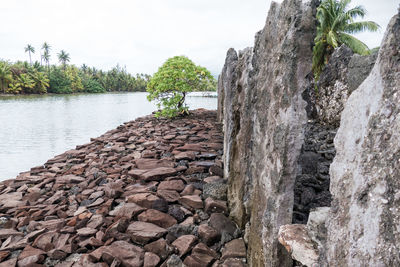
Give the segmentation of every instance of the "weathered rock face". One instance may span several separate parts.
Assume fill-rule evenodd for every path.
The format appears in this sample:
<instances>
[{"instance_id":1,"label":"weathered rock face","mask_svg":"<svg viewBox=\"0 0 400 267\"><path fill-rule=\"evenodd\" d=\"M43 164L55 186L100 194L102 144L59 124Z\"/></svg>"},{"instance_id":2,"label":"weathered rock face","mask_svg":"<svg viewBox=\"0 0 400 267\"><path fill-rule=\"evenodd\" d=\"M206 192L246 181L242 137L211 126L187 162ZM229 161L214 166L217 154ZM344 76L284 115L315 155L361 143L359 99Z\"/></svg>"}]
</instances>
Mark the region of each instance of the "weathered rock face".
<instances>
[{"instance_id":1,"label":"weathered rock face","mask_svg":"<svg viewBox=\"0 0 400 267\"><path fill-rule=\"evenodd\" d=\"M329 266L400 266L400 257L398 251L400 240L400 143L400 17L400 11L389 24L375 65L369 76L349 98L342 114L340 125L335 141L337 154L331 166L331 192L333 198L330 217L328 223L327 257Z\"/></svg>"},{"instance_id":2,"label":"weathered rock face","mask_svg":"<svg viewBox=\"0 0 400 267\"><path fill-rule=\"evenodd\" d=\"M230 213L235 219L239 226L243 228L246 223L249 219L249 211L245 210L249 208L250 195L252 183L250 176L243 176L245 170L249 168L249 161L240 159L247 159L250 154L250 137L252 133L252 116L253 110L251 107L251 91L249 88L249 73L252 69L252 65L253 49L247 48L238 54L231 48L227 54L226 62L222 71L219 81L224 83L220 88L224 101L223 107L225 108L223 113L224 123L224 157L225 171L224 176L229 178L229 182L228 193Z\"/></svg>"},{"instance_id":3,"label":"weathered rock face","mask_svg":"<svg viewBox=\"0 0 400 267\"><path fill-rule=\"evenodd\" d=\"M347 100L350 95L365 79L369 74L376 60L377 53L367 56L361 56L357 54L353 54L352 50L344 45L343 44L340 48L336 49L329 60L328 64L324 67L317 85L318 89L315 100L318 119L318 121L323 124L338 127L340 123L340 116Z\"/></svg>"},{"instance_id":4,"label":"weathered rock face","mask_svg":"<svg viewBox=\"0 0 400 267\"><path fill-rule=\"evenodd\" d=\"M312 47L315 30L315 10L317 1L304 2L297 0L288 0L280 4L272 3L264 29L257 34L254 48L244 50L237 55L233 50L229 50L224 68L219 80L220 103L219 111L223 113L224 123L224 150L225 175L228 179L228 194L230 214L243 229L246 223L248 248L248 258L251 266L289 266L293 263L285 250L278 242L278 230L281 225L291 223L294 198L293 190L296 178L299 172L299 157L304 140L304 131L308 119L306 109L307 104L301 94L306 90L313 90L309 80L311 69Z\"/></svg>"}]
</instances>

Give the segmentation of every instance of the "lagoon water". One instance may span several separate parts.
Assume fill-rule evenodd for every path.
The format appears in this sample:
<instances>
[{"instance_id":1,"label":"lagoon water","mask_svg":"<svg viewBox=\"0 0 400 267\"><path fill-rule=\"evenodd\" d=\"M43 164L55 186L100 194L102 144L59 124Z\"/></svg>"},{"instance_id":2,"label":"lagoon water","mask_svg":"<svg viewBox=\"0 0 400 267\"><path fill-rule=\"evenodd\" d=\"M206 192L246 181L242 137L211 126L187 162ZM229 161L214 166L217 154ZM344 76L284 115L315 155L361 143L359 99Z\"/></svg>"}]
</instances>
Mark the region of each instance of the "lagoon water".
<instances>
[{"instance_id":1,"label":"lagoon water","mask_svg":"<svg viewBox=\"0 0 400 267\"><path fill-rule=\"evenodd\" d=\"M27 171L32 167L44 164L47 160L70 149L74 149L78 145L89 142L90 138L99 136L123 123L148 114L156 110L155 105L147 101L145 92L131 93L84 94L74 95L17 96L0 96L0 180L15 178L20 172ZM217 105L217 98L211 97L188 96L186 102L191 109L201 108L216 109Z\"/></svg>"}]
</instances>

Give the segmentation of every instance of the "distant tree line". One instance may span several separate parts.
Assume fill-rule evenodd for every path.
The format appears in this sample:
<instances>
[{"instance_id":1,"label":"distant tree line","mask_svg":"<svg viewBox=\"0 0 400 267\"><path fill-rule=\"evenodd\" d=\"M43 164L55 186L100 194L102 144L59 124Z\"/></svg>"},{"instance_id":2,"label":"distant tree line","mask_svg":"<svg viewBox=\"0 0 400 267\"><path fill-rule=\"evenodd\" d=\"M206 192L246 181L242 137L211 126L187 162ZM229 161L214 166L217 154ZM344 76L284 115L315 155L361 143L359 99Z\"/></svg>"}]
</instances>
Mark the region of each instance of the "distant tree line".
<instances>
[{"instance_id":1,"label":"distant tree line","mask_svg":"<svg viewBox=\"0 0 400 267\"><path fill-rule=\"evenodd\" d=\"M42 94L49 93L64 94L84 92L93 93L98 93L114 91L127 91L131 92L140 91L145 91L150 75L142 74L131 75L123 68L118 65L108 71L99 70L93 67L89 67L84 64L80 67L73 65L69 65L70 57L68 53L62 50L57 54L60 65L50 65L50 54L51 46L45 42L42 46L41 51L41 61L36 61L32 63L31 54L35 53L35 48L28 44L25 48L25 52L29 54L29 63L26 61L18 61L13 63L4 60L0 60L0 93L9 94Z\"/></svg>"}]
</instances>

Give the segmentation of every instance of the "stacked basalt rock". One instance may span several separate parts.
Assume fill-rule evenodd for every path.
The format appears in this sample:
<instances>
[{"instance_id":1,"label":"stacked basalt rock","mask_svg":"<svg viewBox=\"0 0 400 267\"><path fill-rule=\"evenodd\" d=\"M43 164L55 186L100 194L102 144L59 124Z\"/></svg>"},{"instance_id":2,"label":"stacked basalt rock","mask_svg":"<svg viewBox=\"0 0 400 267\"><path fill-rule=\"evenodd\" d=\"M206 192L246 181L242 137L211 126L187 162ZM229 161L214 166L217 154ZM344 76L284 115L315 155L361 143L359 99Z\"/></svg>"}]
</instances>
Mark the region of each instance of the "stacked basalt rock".
<instances>
[{"instance_id":1,"label":"stacked basalt rock","mask_svg":"<svg viewBox=\"0 0 400 267\"><path fill-rule=\"evenodd\" d=\"M157 119L152 116L143 117L120 126L91 141L55 157L44 164L19 175L16 179L4 181L0 185L0 266L102 266L246 266L246 245L241 237L242 233L227 216L226 182L223 178L223 168L221 159L223 152L221 127L216 121L216 111L196 110L189 116L173 120Z\"/></svg>"}]
</instances>

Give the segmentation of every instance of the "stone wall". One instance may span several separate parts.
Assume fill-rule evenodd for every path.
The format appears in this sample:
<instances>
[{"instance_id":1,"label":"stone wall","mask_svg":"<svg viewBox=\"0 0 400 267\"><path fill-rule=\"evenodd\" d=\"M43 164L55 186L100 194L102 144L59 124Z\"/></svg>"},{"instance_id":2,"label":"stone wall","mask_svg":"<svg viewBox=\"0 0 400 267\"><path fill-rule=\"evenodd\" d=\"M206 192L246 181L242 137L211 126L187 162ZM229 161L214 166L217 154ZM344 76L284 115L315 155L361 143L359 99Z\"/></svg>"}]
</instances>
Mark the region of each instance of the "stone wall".
<instances>
[{"instance_id":1,"label":"stone wall","mask_svg":"<svg viewBox=\"0 0 400 267\"><path fill-rule=\"evenodd\" d=\"M299 157L304 141L304 133L307 122L306 102L302 96L303 91L312 89L310 81L312 45L315 31L315 10L317 1L305 2L298 0L285 0L282 4L272 3L264 29L256 34L254 49L248 48L238 54L232 49L228 51L226 62L219 79L220 111L219 117L223 118L225 135L224 144L224 157L225 175L229 180L228 194L231 216L239 226L246 229L246 239L248 243L248 257L250 266L292 266L292 260L276 238L281 225L291 223L294 198L293 190L296 178L299 173Z\"/></svg>"},{"instance_id":2,"label":"stone wall","mask_svg":"<svg viewBox=\"0 0 400 267\"><path fill-rule=\"evenodd\" d=\"M333 198L330 216L327 222L328 228L327 257L329 266L400 266L400 260L399 248L400 240L400 118L400 9L398 14L393 18L389 24L375 65L369 76L349 98L341 117L341 123L335 141L337 154L331 166L331 191Z\"/></svg>"},{"instance_id":3,"label":"stone wall","mask_svg":"<svg viewBox=\"0 0 400 267\"><path fill-rule=\"evenodd\" d=\"M370 261L373 266L392 266L400 264L397 247L400 243L400 236L397 228L400 218L399 207L400 133L399 84L399 18L393 19L377 60L377 54L366 56L354 55L345 45L336 50L321 76L317 95L312 80L311 68L312 48L315 29L315 12L317 1L286 0L280 4L272 3L264 29L256 34L254 47L238 52L232 49L228 51L225 64L219 79L218 117L224 124L224 175L228 180L228 200L230 215L245 232L245 238L248 248L248 259L250 266L293 266L290 256L297 260L317 263L322 266L367 266ZM292 235L299 231L295 229L301 229L302 237ZM330 171L330 166L338 148L338 152ZM282 226L293 222L301 225ZM295 250L297 245L306 250ZM336 137L338 126L342 125Z\"/></svg>"}]
</instances>

